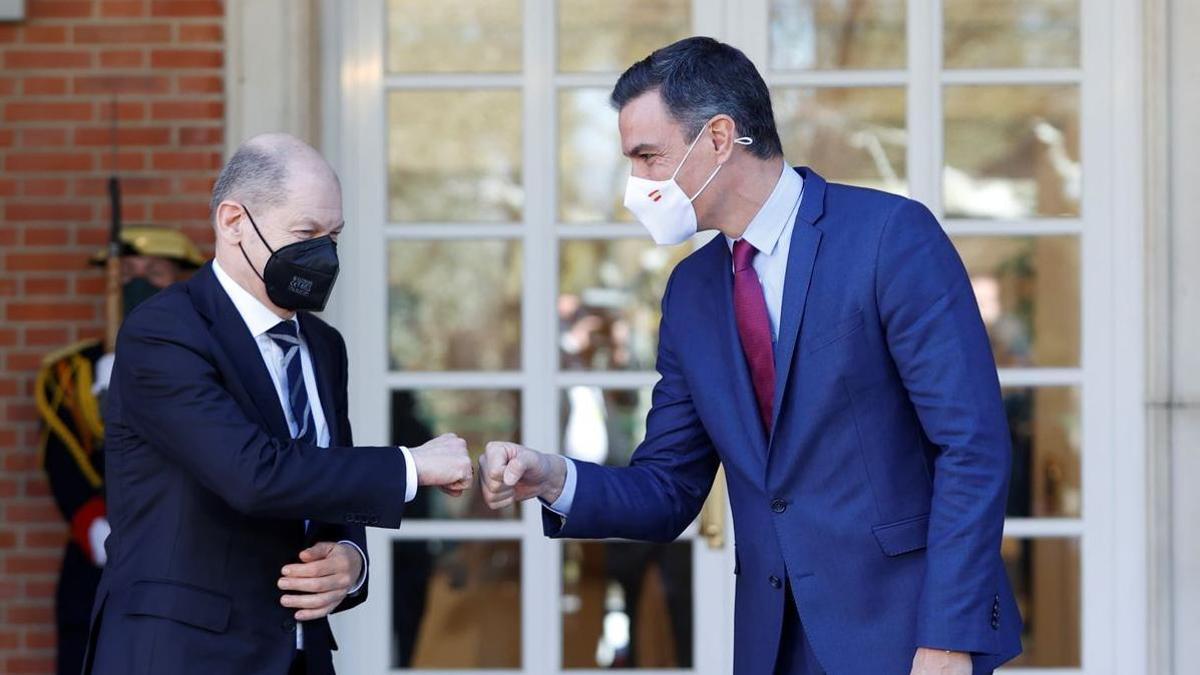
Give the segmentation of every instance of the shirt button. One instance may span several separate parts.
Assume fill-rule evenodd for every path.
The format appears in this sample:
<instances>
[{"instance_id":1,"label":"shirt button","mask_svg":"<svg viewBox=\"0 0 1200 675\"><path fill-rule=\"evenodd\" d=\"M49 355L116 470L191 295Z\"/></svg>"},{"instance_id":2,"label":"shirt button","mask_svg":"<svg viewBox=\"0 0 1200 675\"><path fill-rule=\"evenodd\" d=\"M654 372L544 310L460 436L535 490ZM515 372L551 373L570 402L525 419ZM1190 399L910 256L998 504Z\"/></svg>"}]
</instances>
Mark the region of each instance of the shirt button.
<instances>
[{"instance_id":1,"label":"shirt button","mask_svg":"<svg viewBox=\"0 0 1200 675\"><path fill-rule=\"evenodd\" d=\"M782 588L782 581L776 576L773 575L769 577L768 581L771 587L775 589L779 589Z\"/></svg>"},{"instance_id":2,"label":"shirt button","mask_svg":"<svg viewBox=\"0 0 1200 675\"><path fill-rule=\"evenodd\" d=\"M779 514L784 513L787 508L787 500L776 498L771 503L771 509L774 513Z\"/></svg>"}]
</instances>

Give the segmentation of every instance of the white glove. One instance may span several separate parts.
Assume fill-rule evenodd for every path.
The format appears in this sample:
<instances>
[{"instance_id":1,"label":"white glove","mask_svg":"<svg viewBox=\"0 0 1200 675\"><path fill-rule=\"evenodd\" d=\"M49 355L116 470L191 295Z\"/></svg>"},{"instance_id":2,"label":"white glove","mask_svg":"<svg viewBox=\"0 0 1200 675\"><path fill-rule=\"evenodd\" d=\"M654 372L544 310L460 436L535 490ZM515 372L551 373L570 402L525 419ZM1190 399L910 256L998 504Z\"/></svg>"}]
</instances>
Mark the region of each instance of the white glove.
<instances>
[{"instance_id":1,"label":"white glove","mask_svg":"<svg viewBox=\"0 0 1200 675\"><path fill-rule=\"evenodd\" d=\"M104 545L107 538L111 532L111 527L109 522L106 517L101 516L96 518L89 527L88 532L88 536L93 562L98 567L102 567L106 565L107 555Z\"/></svg>"},{"instance_id":2,"label":"white glove","mask_svg":"<svg viewBox=\"0 0 1200 675\"><path fill-rule=\"evenodd\" d=\"M114 360L114 354L110 353L106 353L97 360L94 369L94 380L92 388L92 393L98 396L108 390L112 372Z\"/></svg>"}]
</instances>

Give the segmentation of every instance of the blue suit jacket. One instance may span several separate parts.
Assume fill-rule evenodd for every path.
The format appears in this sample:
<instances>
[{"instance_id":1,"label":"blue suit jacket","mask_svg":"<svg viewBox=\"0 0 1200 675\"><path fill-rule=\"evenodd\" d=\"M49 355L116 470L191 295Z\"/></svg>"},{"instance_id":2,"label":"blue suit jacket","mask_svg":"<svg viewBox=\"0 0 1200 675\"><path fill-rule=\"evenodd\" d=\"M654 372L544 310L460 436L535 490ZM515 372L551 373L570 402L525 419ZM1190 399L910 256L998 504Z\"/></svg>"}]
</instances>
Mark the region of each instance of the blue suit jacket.
<instances>
[{"instance_id":1,"label":"blue suit jacket","mask_svg":"<svg viewBox=\"0 0 1200 675\"><path fill-rule=\"evenodd\" d=\"M722 236L678 264L664 293L656 385L645 438L628 467L612 468L579 462L577 489L568 519L546 513L546 533L558 537L672 540L697 517L720 461L725 466L736 531L735 673L749 675L771 674L779 645L785 590L789 585L814 653L829 674L907 674L917 646L973 652L977 671L989 670L1020 653L1020 619L1000 555L1011 446L993 358L965 268L932 213L917 202L875 191L831 183L804 167L804 192L791 242L776 359L775 423L769 435L762 427L732 311L731 256Z\"/></svg>"},{"instance_id":2,"label":"blue suit jacket","mask_svg":"<svg viewBox=\"0 0 1200 675\"><path fill-rule=\"evenodd\" d=\"M365 551L364 524L398 528L404 506L405 468L403 456L396 448L353 448L347 412L347 360L344 342L336 330L311 315L300 314L301 329L308 343L333 448L324 449L292 440L275 389L253 337L207 265L189 281L170 287L138 307L121 328L105 418L108 514L114 531L107 542L108 559L93 611L88 672L127 675L145 674L286 673L295 656L296 626L291 610L280 605L276 583L282 567L313 541L353 540ZM327 620L304 623L305 650L310 673L332 673L330 650L336 648ZM366 588L342 602L339 612L366 600ZM313 520L306 536L304 519Z\"/></svg>"}]
</instances>

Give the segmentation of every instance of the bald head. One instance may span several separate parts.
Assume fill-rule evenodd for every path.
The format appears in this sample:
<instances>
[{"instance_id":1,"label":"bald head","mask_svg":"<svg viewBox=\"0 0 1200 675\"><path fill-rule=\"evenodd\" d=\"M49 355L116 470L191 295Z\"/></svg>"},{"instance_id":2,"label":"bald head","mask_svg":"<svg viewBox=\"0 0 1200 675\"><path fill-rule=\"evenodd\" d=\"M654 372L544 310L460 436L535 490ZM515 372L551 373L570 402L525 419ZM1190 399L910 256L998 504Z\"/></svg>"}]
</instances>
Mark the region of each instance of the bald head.
<instances>
[{"instance_id":1,"label":"bald head","mask_svg":"<svg viewBox=\"0 0 1200 675\"><path fill-rule=\"evenodd\" d=\"M241 144L223 168L214 186L210 207L214 215L221 202L228 200L244 203L262 210L268 210L280 206L298 191L315 187L340 191L340 184L334 171L320 154L308 144L292 135L284 133L267 133L252 137Z\"/></svg>"}]
</instances>

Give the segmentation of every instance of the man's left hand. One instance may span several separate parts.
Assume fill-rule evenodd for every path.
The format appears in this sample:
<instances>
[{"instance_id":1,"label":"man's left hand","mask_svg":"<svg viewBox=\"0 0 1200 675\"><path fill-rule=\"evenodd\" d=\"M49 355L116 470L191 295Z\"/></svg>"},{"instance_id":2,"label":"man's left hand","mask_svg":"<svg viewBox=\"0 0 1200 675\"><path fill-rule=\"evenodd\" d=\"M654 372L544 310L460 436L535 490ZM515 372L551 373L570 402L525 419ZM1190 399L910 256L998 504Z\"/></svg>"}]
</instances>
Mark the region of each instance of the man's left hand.
<instances>
[{"instance_id":1,"label":"man's left hand","mask_svg":"<svg viewBox=\"0 0 1200 675\"><path fill-rule=\"evenodd\" d=\"M284 567L277 584L280 589L300 593L282 595L281 602L282 606L297 609L295 619L299 621L310 621L327 616L341 603L356 584L361 574L363 561L359 552L353 547L343 543L319 542L299 553L301 564L290 564Z\"/></svg>"},{"instance_id":2,"label":"man's left hand","mask_svg":"<svg viewBox=\"0 0 1200 675\"><path fill-rule=\"evenodd\" d=\"M918 648L914 657L911 671L911 675L972 675L973 665L970 655L964 652L948 652L944 650L924 648Z\"/></svg>"}]
</instances>

